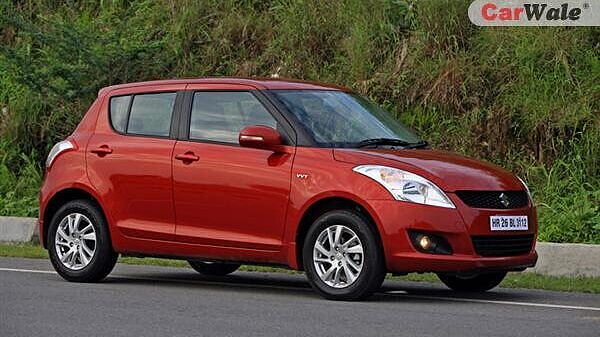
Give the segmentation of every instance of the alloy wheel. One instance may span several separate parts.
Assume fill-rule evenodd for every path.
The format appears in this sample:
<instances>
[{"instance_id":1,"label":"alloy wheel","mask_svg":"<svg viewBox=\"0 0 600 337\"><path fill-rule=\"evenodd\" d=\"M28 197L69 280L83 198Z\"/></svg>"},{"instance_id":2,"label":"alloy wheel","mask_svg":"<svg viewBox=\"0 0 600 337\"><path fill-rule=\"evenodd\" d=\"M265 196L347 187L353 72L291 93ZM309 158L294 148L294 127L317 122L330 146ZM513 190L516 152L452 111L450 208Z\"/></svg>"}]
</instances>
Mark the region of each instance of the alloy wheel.
<instances>
[{"instance_id":1,"label":"alloy wheel","mask_svg":"<svg viewBox=\"0 0 600 337\"><path fill-rule=\"evenodd\" d=\"M94 256L96 251L96 231L90 219L81 213L71 213L64 217L58 225L55 240L55 247L58 258L64 266L71 270L80 270L86 267L90 262Z\"/></svg>"},{"instance_id":2,"label":"alloy wheel","mask_svg":"<svg viewBox=\"0 0 600 337\"><path fill-rule=\"evenodd\" d=\"M336 288L345 288L351 285L357 280L361 273L364 261L364 254L362 242L356 233L348 227L341 225L333 225L326 228L320 233L315 242L313 250L313 262L319 278L327 285Z\"/></svg>"}]
</instances>

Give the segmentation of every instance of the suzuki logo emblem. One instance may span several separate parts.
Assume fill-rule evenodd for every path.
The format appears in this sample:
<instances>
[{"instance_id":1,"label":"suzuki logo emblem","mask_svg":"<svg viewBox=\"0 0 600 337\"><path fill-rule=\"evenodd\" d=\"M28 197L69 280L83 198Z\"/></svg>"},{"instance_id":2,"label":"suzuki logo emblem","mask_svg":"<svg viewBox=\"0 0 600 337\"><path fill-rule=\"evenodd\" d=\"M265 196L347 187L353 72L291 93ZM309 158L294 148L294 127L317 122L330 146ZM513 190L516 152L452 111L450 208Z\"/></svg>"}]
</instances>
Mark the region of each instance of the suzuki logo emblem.
<instances>
[{"instance_id":1,"label":"suzuki logo emblem","mask_svg":"<svg viewBox=\"0 0 600 337\"><path fill-rule=\"evenodd\" d=\"M502 193L499 196L500 202L504 207L508 207L510 204L509 198L508 198L506 194Z\"/></svg>"}]
</instances>

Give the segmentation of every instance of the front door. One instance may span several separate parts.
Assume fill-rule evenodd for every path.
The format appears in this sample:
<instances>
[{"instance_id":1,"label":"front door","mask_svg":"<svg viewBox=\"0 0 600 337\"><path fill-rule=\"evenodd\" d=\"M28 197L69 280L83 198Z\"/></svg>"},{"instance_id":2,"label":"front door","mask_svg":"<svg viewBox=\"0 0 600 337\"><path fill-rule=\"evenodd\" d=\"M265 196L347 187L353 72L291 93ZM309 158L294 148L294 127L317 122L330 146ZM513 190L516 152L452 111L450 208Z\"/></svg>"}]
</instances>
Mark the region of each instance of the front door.
<instances>
[{"instance_id":1,"label":"front door","mask_svg":"<svg viewBox=\"0 0 600 337\"><path fill-rule=\"evenodd\" d=\"M176 142L173 157L173 172L175 207L177 221L176 236L178 241L215 246L277 251L281 249L285 218L289 196L293 151L285 154L266 150L239 147L238 136L241 129L250 125L267 125L284 133L281 123L267 109L252 90L242 91L198 91L193 93L186 140Z\"/></svg>"}]
</instances>

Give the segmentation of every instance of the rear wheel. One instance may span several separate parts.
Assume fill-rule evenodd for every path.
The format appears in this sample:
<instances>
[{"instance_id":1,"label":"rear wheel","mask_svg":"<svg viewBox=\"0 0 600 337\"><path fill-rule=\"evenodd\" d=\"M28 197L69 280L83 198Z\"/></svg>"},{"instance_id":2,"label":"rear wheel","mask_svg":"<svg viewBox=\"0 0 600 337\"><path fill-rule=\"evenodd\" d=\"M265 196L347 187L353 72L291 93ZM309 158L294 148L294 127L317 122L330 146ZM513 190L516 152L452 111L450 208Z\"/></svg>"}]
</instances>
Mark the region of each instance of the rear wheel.
<instances>
[{"instance_id":1,"label":"rear wheel","mask_svg":"<svg viewBox=\"0 0 600 337\"><path fill-rule=\"evenodd\" d=\"M386 273L384 259L376 235L361 214L348 210L334 210L326 213L316 220L308 232L303 248L303 256L304 268L311 286L325 298L335 300L359 300L368 297L381 286Z\"/></svg>"},{"instance_id":2,"label":"rear wheel","mask_svg":"<svg viewBox=\"0 0 600 337\"><path fill-rule=\"evenodd\" d=\"M99 208L91 202L86 200L75 200L67 203L60 208L53 217L49 226L48 239L47 245L51 262L58 274L69 281L82 282L95 282L104 279L113 269L118 256L112 249L108 232L108 226Z\"/></svg>"},{"instance_id":3,"label":"rear wheel","mask_svg":"<svg viewBox=\"0 0 600 337\"><path fill-rule=\"evenodd\" d=\"M447 286L455 291L478 292L483 292L491 289L499 285L507 274L506 272L493 272L489 273L484 273L465 276L446 274L438 274L438 278Z\"/></svg>"},{"instance_id":4,"label":"rear wheel","mask_svg":"<svg viewBox=\"0 0 600 337\"><path fill-rule=\"evenodd\" d=\"M192 260L188 260L188 262L192 268L201 274L209 276L222 276L227 275L236 271L240 266L240 264L230 263L222 263L202 261Z\"/></svg>"}]
</instances>

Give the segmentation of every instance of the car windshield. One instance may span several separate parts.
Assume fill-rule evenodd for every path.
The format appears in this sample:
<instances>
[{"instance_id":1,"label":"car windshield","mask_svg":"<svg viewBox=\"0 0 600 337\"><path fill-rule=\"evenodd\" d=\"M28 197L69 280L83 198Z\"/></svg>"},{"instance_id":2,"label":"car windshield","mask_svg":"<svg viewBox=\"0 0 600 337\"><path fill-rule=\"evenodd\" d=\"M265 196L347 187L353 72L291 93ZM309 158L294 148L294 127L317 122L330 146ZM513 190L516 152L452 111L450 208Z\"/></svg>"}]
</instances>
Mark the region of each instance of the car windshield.
<instances>
[{"instance_id":1,"label":"car windshield","mask_svg":"<svg viewBox=\"0 0 600 337\"><path fill-rule=\"evenodd\" d=\"M355 94L340 91L326 90L272 90L271 92L290 110L320 146L329 147L362 147L368 145L395 145L406 146L426 144L408 128L403 125L376 104Z\"/></svg>"}]
</instances>

